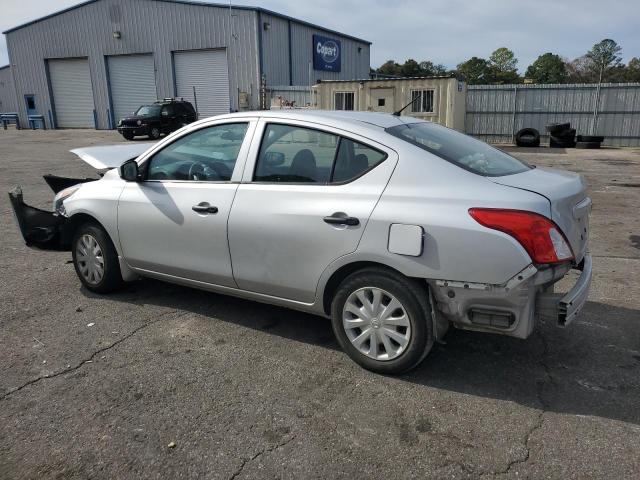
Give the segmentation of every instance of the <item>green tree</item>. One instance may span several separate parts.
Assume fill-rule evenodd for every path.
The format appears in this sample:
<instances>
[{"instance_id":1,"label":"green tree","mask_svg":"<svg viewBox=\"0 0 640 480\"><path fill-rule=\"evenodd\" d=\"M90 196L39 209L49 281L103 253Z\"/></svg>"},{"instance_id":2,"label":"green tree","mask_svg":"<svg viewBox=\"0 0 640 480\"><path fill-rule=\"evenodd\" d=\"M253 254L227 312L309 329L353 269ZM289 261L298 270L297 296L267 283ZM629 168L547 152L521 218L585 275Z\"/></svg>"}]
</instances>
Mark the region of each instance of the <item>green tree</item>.
<instances>
[{"instance_id":1,"label":"green tree","mask_svg":"<svg viewBox=\"0 0 640 480\"><path fill-rule=\"evenodd\" d=\"M400 74L401 66L393 60L388 60L382 65L377 69L377 73L394 76L399 76Z\"/></svg>"},{"instance_id":2,"label":"green tree","mask_svg":"<svg viewBox=\"0 0 640 480\"><path fill-rule=\"evenodd\" d=\"M536 83L565 83L568 77L567 67L564 60L558 55L549 52L541 55L526 69L525 77L532 80Z\"/></svg>"},{"instance_id":3,"label":"green tree","mask_svg":"<svg viewBox=\"0 0 640 480\"><path fill-rule=\"evenodd\" d=\"M434 64L433 62L426 60L428 61L421 61L419 65L420 67L422 77L423 76L441 76L447 74L447 70L445 66L441 64Z\"/></svg>"},{"instance_id":4,"label":"green tree","mask_svg":"<svg viewBox=\"0 0 640 480\"><path fill-rule=\"evenodd\" d=\"M461 63L457 66L456 72L464 78L469 85L489 83L491 73L489 62L485 59L473 56L471 59Z\"/></svg>"},{"instance_id":5,"label":"green tree","mask_svg":"<svg viewBox=\"0 0 640 480\"><path fill-rule=\"evenodd\" d=\"M420 66L416 60L412 59L407 59L404 64L400 68L400 74L404 77L412 77L421 76L421 71Z\"/></svg>"},{"instance_id":6,"label":"green tree","mask_svg":"<svg viewBox=\"0 0 640 480\"><path fill-rule=\"evenodd\" d=\"M591 50L587 52L586 57L590 62L590 69L597 78L603 81L610 81L615 75L615 70L619 68L622 64L622 59L619 53L623 50L613 39L604 39L593 46Z\"/></svg>"},{"instance_id":7,"label":"green tree","mask_svg":"<svg viewBox=\"0 0 640 480\"><path fill-rule=\"evenodd\" d=\"M516 83L520 81L520 78L517 71L517 65L518 61L512 51L505 47L501 47L494 51L489 58L490 71L491 83L497 83L501 84L510 83Z\"/></svg>"},{"instance_id":8,"label":"green tree","mask_svg":"<svg viewBox=\"0 0 640 480\"><path fill-rule=\"evenodd\" d=\"M640 58L634 56L629 62L626 68L625 77L625 81L630 82L640 82Z\"/></svg>"}]
</instances>

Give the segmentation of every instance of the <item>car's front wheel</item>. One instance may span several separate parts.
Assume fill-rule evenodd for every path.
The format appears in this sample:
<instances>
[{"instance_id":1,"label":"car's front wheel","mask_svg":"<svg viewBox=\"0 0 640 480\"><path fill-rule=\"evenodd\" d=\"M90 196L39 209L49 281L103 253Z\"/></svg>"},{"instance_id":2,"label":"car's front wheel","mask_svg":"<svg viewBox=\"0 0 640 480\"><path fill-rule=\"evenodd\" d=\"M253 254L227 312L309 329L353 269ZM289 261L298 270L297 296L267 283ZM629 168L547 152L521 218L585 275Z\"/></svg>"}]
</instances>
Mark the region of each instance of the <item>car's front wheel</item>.
<instances>
[{"instance_id":1,"label":"car's front wheel","mask_svg":"<svg viewBox=\"0 0 640 480\"><path fill-rule=\"evenodd\" d=\"M383 374L399 374L414 368L422 361L433 345L433 332L430 307L426 291L413 281L393 271L380 269L366 269L355 273L346 278L337 289L332 304L332 323L334 332L341 347L353 360L366 369Z\"/></svg>"},{"instance_id":2,"label":"car's front wheel","mask_svg":"<svg viewBox=\"0 0 640 480\"><path fill-rule=\"evenodd\" d=\"M74 266L77 274L82 283L87 289L97 293L108 293L117 289L123 284L117 252L107 233L98 225L94 223L86 223L76 230L72 243L72 253Z\"/></svg>"},{"instance_id":3,"label":"car's front wheel","mask_svg":"<svg viewBox=\"0 0 640 480\"><path fill-rule=\"evenodd\" d=\"M122 134L125 139L130 141L134 139L134 135L131 133L127 132L123 132Z\"/></svg>"}]
</instances>

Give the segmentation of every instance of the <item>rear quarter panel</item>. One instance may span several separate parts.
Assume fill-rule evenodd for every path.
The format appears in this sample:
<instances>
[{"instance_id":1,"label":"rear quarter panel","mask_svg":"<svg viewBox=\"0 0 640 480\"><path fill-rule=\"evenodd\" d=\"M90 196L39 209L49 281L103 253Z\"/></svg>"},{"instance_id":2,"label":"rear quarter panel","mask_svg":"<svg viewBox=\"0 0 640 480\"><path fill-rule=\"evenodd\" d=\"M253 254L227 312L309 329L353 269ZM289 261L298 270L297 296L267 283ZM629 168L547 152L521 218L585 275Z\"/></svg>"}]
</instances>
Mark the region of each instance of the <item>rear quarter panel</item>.
<instances>
[{"instance_id":1,"label":"rear quarter panel","mask_svg":"<svg viewBox=\"0 0 640 480\"><path fill-rule=\"evenodd\" d=\"M357 261L376 261L390 266L409 276L422 278L497 284L504 283L531 263L531 259L521 245L509 235L482 226L470 217L468 209L474 207L522 209L550 216L549 202L539 195L498 185L481 176L474 174L411 145L393 145L400 157L390 181L371 216L358 249L351 258L340 258L341 264ZM411 256L389 253L388 248L389 228L394 223L422 226L424 233L423 250L421 256Z\"/></svg>"}]
</instances>

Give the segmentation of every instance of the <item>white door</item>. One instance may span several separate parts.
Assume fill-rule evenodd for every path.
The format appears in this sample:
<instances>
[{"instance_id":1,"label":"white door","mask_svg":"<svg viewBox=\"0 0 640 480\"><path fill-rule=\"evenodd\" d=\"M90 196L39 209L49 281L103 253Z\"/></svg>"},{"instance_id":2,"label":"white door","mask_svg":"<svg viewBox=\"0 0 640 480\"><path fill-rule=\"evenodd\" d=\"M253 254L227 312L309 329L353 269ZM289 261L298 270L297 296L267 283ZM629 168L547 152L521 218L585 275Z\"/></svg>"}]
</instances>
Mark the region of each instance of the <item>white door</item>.
<instances>
[{"instance_id":1,"label":"white door","mask_svg":"<svg viewBox=\"0 0 640 480\"><path fill-rule=\"evenodd\" d=\"M118 202L118 234L124 257L129 265L136 269L224 286L235 286L232 273L227 234L227 222L248 148L254 122L239 118L236 122L208 126L182 136L143 161L144 180L136 182L127 182Z\"/></svg>"},{"instance_id":2,"label":"white door","mask_svg":"<svg viewBox=\"0 0 640 480\"><path fill-rule=\"evenodd\" d=\"M198 112L199 119L230 112L230 103L228 69L226 50L195 50L189 51L174 52L174 65L177 97L182 97L190 102Z\"/></svg>"},{"instance_id":3,"label":"white door","mask_svg":"<svg viewBox=\"0 0 640 480\"><path fill-rule=\"evenodd\" d=\"M61 128L94 128L94 104L90 71L87 59L50 59L48 65L50 80L57 126Z\"/></svg>"},{"instance_id":4,"label":"white door","mask_svg":"<svg viewBox=\"0 0 640 480\"><path fill-rule=\"evenodd\" d=\"M116 121L126 116L130 115L142 105L152 103L157 100L154 61L152 55L123 55L108 57L108 63L111 97L113 109L113 116Z\"/></svg>"}]
</instances>

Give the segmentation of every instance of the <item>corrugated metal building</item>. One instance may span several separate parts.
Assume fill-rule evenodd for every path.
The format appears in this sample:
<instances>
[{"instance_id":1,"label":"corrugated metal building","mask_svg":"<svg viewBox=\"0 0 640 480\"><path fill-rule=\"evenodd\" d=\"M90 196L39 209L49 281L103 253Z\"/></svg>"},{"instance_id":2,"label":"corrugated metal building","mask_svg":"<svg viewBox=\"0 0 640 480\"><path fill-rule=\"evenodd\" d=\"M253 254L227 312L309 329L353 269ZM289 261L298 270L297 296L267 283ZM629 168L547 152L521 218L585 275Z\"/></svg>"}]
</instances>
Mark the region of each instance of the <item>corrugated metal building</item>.
<instances>
[{"instance_id":1,"label":"corrugated metal building","mask_svg":"<svg viewBox=\"0 0 640 480\"><path fill-rule=\"evenodd\" d=\"M0 113L12 113L16 112L16 96L13 84L13 80L9 66L0 67Z\"/></svg>"},{"instance_id":2,"label":"corrugated metal building","mask_svg":"<svg viewBox=\"0 0 640 480\"><path fill-rule=\"evenodd\" d=\"M403 115L413 116L434 122L464 132L465 120L466 84L453 76L435 76L433 77L397 78L387 79L337 80L324 81L314 86L314 105L319 109L338 110L375 111L392 113L399 110L414 100L416 101L403 111Z\"/></svg>"},{"instance_id":3,"label":"corrugated metal building","mask_svg":"<svg viewBox=\"0 0 640 480\"><path fill-rule=\"evenodd\" d=\"M319 79L342 79L368 76L370 60L370 42L260 8L223 5L184 0L91 0L68 9L9 30L5 32L15 90L15 103L24 123L28 114L37 113L45 116L48 126L64 128L113 128L117 119L139 105L160 98L181 96L197 105L201 117L238 110L260 108L262 78L266 87L282 85L307 86Z\"/></svg>"}]
</instances>

